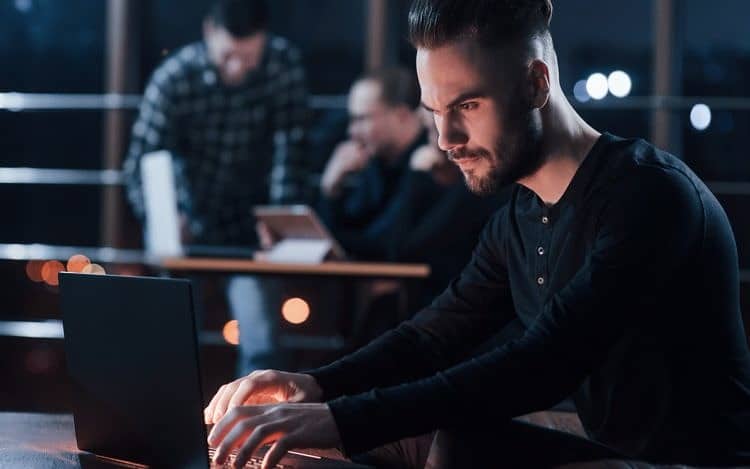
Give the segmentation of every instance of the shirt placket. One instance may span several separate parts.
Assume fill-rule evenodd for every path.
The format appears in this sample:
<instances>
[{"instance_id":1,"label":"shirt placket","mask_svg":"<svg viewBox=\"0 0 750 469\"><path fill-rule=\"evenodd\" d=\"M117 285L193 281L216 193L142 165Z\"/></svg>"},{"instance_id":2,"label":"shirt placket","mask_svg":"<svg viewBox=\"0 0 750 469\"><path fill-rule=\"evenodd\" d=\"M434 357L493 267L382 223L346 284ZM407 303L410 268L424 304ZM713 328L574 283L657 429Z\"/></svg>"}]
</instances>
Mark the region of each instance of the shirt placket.
<instances>
[{"instance_id":1,"label":"shirt placket","mask_svg":"<svg viewBox=\"0 0 750 469\"><path fill-rule=\"evenodd\" d=\"M541 235L538 242L534 248L535 266L535 282L542 292L548 286L549 280L549 263L548 261L553 219L550 216L549 211L546 207L542 212L539 222L541 225Z\"/></svg>"}]
</instances>

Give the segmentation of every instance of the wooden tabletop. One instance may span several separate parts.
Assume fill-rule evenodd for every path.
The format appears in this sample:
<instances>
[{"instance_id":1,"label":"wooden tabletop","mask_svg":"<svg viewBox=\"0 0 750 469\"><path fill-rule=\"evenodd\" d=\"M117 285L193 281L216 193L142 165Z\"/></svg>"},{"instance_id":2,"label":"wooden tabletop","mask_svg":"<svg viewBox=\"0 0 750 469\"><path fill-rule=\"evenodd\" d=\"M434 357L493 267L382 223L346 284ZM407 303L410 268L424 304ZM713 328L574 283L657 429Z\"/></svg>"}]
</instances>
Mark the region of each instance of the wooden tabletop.
<instances>
[{"instance_id":1,"label":"wooden tabletop","mask_svg":"<svg viewBox=\"0 0 750 469\"><path fill-rule=\"evenodd\" d=\"M377 263L359 262L347 262L333 261L314 264L294 263L275 263L245 259L209 258L165 258L159 264L162 268L172 271L249 273L281 274L286 275L321 275L400 278L425 278L429 276L430 270L429 266L424 264Z\"/></svg>"},{"instance_id":2,"label":"wooden tabletop","mask_svg":"<svg viewBox=\"0 0 750 469\"><path fill-rule=\"evenodd\" d=\"M111 469L115 468L138 469L148 469L148 466L131 462L97 456L77 448L73 417L69 414L52 414L0 412L0 468L93 469ZM333 461L328 460L321 461L315 460L310 464L298 464L302 469L345 468L367 468L365 466L344 461ZM342 459L341 454L334 450L301 450L307 453L334 459Z\"/></svg>"}]
</instances>

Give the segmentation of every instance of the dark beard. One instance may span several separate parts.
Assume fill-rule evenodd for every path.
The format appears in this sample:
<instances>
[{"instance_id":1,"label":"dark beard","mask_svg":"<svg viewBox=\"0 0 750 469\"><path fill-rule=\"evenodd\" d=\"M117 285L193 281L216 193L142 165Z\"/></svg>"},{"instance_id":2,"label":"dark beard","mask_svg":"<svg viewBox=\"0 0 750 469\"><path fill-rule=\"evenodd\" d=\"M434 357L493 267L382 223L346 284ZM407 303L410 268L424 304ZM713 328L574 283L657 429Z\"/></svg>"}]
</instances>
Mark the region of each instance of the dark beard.
<instances>
[{"instance_id":1,"label":"dark beard","mask_svg":"<svg viewBox=\"0 0 750 469\"><path fill-rule=\"evenodd\" d=\"M470 191L477 195L484 196L496 193L503 187L532 174L541 167L543 160L541 148L542 136L542 129L541 120L538 110L527 110L517 116L516 122L520 124L519 138L511 143L506 139L495 148L495 157L484 151L477 152L477 155L487 160L491 167L487 174L481 177L466 173L465 180Z\"/></svg>"}]
</instances>

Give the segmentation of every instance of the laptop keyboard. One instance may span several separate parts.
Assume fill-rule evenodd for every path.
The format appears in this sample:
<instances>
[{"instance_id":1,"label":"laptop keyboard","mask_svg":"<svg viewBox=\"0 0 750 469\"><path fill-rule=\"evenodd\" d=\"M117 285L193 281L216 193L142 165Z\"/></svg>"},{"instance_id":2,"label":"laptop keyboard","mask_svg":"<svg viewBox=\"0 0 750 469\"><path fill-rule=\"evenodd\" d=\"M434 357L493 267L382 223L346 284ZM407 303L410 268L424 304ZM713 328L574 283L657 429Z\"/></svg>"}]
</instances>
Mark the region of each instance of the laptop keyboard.
<instances>
[{"instance_id":1,"label":"laptop keyboard","mask_svg":"<svg viewBox=\"0 0 750 469\"><path fill-rule=\"evenodd\" d=\"M236 451L232 452L227 459L227 461L222 465L213 464L213 458L215 454L215 449L211 448L209 451L209 459L211 462L210 469L214 469L235 468L233 466L236 456ZM262 466L262 458L252 456L244 466L244 468L255 469L260 469ZM293 466L280 464L278 464L273 467L279 469L294 469Z\"/></svg>"}]
</instances>

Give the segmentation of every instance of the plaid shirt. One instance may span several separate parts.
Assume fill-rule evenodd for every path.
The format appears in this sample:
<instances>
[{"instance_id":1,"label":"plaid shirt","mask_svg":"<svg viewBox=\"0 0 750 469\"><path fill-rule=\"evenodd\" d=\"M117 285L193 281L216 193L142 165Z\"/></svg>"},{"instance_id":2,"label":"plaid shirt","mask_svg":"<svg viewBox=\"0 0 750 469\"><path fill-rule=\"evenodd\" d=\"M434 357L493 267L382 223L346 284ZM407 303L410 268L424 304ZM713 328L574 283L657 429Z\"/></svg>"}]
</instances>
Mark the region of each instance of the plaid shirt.
<instances>
[{"instance_id":1,"label":"plaid shirt","mask_svg":"<svg viewBox=\"0 0 750 469\"><path fill-rule=\"evenodd\" d=\"M188 45L176 52L157 68L147 86L137 120L133 127L131 144L124 165L128 198L136 215L143 220L145 210L141 186L140 161L142 154L161 149L170 150L175 157L175 177L179 209L189 219L189 229L196 242L211 244L249 244L255 240L254 221L250 215L250 208L255 204L300 202L306 199L306 173L303 149L307 111L307 95L304 72L299 51L283 38L270 36L259 68L250 73L242 86L231 88L222 85L218 73L209 60L205 44L201 42Z\"/></svg>"}]
</instances>

